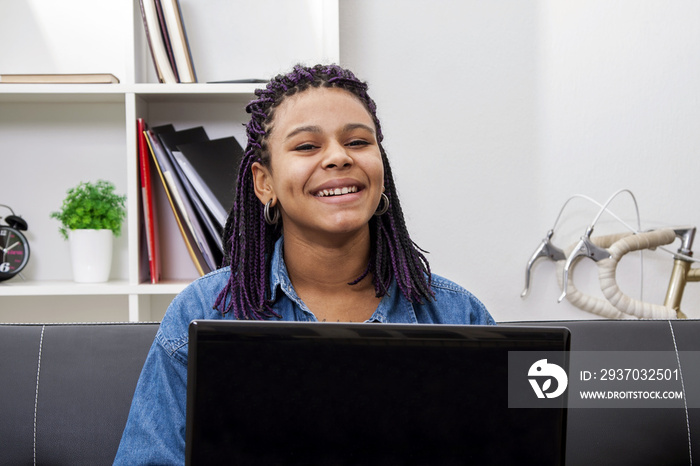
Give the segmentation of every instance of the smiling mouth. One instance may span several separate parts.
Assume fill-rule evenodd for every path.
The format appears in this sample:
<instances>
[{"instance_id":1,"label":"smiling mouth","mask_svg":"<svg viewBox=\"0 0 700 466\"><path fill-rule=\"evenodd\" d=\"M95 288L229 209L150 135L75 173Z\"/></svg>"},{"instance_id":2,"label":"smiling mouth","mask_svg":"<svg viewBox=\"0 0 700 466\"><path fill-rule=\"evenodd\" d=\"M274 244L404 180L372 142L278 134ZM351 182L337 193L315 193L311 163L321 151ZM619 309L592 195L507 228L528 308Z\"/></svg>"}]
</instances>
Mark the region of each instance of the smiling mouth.
<instances>
[{"instance_id":1,"label":"smiling mouth","mask_svg":"<svg viewBox=\"0 0 700 466\"><path fill-rule=\"evenodd\" d=\"M324 197L339 196L358 192L358 186L349 186L345 187L332 189L324 189L320 191L315 194L316 197Z\"/></svg>"}]
</instances>

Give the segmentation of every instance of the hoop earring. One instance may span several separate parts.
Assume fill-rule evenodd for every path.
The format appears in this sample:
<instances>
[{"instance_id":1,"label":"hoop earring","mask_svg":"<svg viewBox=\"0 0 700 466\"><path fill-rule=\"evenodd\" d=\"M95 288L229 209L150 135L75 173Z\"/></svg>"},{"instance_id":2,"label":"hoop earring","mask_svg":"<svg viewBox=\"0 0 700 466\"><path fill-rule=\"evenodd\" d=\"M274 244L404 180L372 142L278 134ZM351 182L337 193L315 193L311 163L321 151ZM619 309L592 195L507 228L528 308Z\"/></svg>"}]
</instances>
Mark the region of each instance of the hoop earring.
<instances>
[{"instance_id":1,"label":"hoop earring","mask_svg":"<svg viewBox=\"0 0 700 466\"><path fill-rule=\"evenodd\" d=\"M382 192L379 205L377 211L373 214L376 216L380 216L387 212L389 208L390 204L390 202L386 194Z\"/></svg>"},{"instance_id":2,"label":"hoop earring","mask_svg":"<svg viewBox=\"0 0 700 466\"><path fill-rule=\"evenodd\" d=\"M280 214L279 209L274 208L272 205L272 199L265 204L264 211L264 219L268 225L276 225L279 221ZM272 216L270 214L270 210L271 208L275 210Z\"/></svg>"}]
</instances>

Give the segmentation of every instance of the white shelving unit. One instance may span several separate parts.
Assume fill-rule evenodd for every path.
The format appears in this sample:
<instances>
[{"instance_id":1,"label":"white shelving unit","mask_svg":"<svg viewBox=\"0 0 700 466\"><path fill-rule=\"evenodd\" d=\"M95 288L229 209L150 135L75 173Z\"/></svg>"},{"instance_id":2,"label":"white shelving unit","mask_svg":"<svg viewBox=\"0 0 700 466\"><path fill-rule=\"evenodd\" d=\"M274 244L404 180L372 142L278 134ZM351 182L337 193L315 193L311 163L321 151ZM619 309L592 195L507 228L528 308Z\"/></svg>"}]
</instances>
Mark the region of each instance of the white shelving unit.
<instances>
[{"instance_id":1,"label":"white shelving unit","mask_svg":"<svg viewBox=\"0 0 700 466\"><path fill-rule=\"evenodd\" d=\"M295 63L326 63L339 61L338 0L249 1L180 0L199 84L159 84L145 39L138 0L102 2L67 0L57 9L53 0L32 0L25 2L10 2L0 21L0 73L114 73L121 83L108 85L36 85L0 84L0 155L4 180L0 184L0 203L9 205L29 223L30 261L22 276L0 283L0 322L140 321L160 319L171 299L197 276L166 200L156 189L163 281L156 285L143 282L143 249L141 244L136 119L142 116L151 126L172 123L178 130L202 124L211 138L235 135L244 146L245 105L252 97L256 84L209 84L205 82L247 78L266 78L289 69ZM127 219L120 237L116 239L111 280L104 284L76 284L72 280L67 244L58 233L58 223L48 215L59 208L66 190L79 182L103 178L114 182L119 193L127 193Z\"/></svg>"}]
</instances>

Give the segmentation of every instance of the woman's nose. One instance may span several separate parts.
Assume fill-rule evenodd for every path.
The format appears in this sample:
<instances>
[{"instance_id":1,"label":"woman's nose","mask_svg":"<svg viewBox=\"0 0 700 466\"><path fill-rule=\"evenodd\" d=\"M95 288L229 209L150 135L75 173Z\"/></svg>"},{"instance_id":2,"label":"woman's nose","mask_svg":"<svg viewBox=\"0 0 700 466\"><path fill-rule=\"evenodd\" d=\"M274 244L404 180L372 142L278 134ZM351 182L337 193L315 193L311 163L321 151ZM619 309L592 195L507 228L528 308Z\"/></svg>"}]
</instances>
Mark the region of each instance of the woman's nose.
<instances>
[{"instance_id":1,"label":"woman's nose","mask_svg":"<svg viewBox=\"0 0 700 466\"><path fill-rule=\"evenodd\" d=\"M335 142L330 144L324 154L323 165L324 168L346 168L352 166L354 162L352 158L348 153L345 147L341 143Z\"/></svg>"}]
</instances>

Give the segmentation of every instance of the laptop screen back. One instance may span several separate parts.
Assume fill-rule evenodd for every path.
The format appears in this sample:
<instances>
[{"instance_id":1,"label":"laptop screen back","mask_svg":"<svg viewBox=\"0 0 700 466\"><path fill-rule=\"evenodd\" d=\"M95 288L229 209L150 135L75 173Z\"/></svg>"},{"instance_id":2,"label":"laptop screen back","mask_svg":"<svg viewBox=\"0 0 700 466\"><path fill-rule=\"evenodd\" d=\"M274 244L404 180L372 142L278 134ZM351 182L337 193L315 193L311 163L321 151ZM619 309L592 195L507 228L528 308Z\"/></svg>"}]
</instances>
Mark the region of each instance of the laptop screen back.
<instances>
[{"instance_id":1,"label":"laptop screen back","mask_svg":"<svg viewBox=\"0 0 700 466\"><path fill-rule=\"evenodd\" d=\"M549 329L435 325L286 323L276 322L194 321L190 327L187 415L187 464L256 464L385 465L519 464L558 465L564 462L565 408L528 409L508 408L508 351L567 351L569 335L567 329Z\"/></svg>"}]
</instances>

